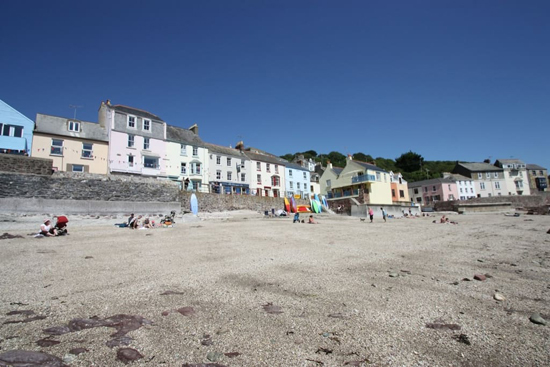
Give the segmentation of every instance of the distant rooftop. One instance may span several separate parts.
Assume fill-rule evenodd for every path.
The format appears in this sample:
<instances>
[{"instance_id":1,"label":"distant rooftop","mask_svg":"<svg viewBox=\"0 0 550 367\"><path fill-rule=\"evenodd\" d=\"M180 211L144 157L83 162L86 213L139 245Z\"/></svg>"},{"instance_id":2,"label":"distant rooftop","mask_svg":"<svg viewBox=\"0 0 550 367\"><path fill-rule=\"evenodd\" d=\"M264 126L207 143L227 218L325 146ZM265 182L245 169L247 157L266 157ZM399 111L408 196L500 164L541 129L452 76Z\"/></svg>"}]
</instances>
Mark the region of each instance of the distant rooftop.
<instances>
[{"instance_id":1,"label":"distant rooftop","mask_svg":"<svg viewBox=\"0 0 550 367\"><path fill-rule=\"evenodd\" d=\"M160 117L147 111L132 107L121 105L113 105L110 107L114 109L117 111L128 114L136 115L158 121L164 122Z\"/></svg>"}]
</instances>

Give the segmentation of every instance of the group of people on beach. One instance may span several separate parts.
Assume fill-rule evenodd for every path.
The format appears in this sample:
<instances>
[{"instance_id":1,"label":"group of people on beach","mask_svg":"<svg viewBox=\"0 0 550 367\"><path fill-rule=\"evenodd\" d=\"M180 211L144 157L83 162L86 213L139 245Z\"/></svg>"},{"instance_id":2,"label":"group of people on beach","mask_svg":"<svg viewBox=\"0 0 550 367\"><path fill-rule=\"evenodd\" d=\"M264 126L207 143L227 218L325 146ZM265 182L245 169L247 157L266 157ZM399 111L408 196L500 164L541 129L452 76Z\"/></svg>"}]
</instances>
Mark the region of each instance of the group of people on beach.
<instances>
[{"instance_id":1,"label":"group of people on beach","mask_svg":"<svg viewBox=\"0 0 550 367\"><path fill-rule=\"evenodd\" d=\"M47 218L44 220L40 227L40 231L37 235L37 237L43 236L46 237L53 237L57 236L68 235L67 225L68 221L67 217L63 216L55 216L52 218L56 220L54 225L51 220Z\"/></svg>"},{"instance_id":2,"label":"group of people on beach","mask_svg":"<svg viewBox=\"0 0 550 367\"><path fill-rule=\"evenodd\" d=\"M142 214L136 217L133 212L128 219L125 227L129 227L131 229L152 229L156 227L157 227L157 225L154 220L153 220L148 217L143 218Z\"/></svg>"},{"instance_id":3,"label":"group of people on beach","mask_svg":"<svg viewBox=\"0 0 550 367\"><path fill-rule=\"evenodd\" d=\"M368 214L370 219L370 223L373 223L374 216L374 212L372 208L370 207L368 207ZM381 207L380 209L382 213L382 215L384 222L386 222L387 216L387 214L384 208Z\"/></svg>"},{"instance_id":4,"label":"group of people on beach","mask_svg":"<svg viewBox=\"0 0 550 367\"><path fill-rule=\"evenodd\" d=\"M298 212L294 215L293 219L293 223L304 223L304 220L301 220L300 222L300 213ZM308 224L318 224L318 222L314 220L314 219L313 215L310 215L308 219Z\"/></svg>"}]
</instances>

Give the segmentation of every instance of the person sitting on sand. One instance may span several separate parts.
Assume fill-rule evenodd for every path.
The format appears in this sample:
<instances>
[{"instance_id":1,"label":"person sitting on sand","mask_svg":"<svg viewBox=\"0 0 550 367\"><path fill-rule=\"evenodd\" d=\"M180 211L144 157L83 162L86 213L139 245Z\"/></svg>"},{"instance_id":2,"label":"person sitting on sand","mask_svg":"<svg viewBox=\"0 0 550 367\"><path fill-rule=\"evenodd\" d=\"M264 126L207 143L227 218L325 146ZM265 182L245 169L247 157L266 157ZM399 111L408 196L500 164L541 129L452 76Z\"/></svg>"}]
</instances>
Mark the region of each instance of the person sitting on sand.
<instances>
[{"instance_id":1,"label":"person sitting on sand","mask_svg":"<svg viewBox=\"0 0 550 367\"><path fill-rule=\"evenodd\" d=\"M440 223L447 223L445 222L449 219L444 216L446 215L443 215L440 220Z\"/></svg>"},{"instance_id":2,"label":"person sitting on sand","mask_svg":"<svg viewBox=\"0 0 550 367\"><path fill-rule=\"evenodd\" d=\"M314 220L313 215L310 215L309 218L308 223L311 224L317 224L319 223Z\"/></svg>"},{"instance_id":3,"label":"person sitting on sand","mask_svg":"<svg viewBox=\"0 0 550 367\"><path fill-rule=\"evenodd\" d=\"M138 217L133 217L132 220L129 225L131 229L136 229L138 228L140 224L140 220L142 216L141 215Z\"/></svg>"},{"instance_id":4,"label":"person sitting on sand","mask_svg":"<svg viewBox=\"0 0 550 367\"><path fill-rule=\"evenodd\" d=\"M150 224L150 220L149 218L145 218L143 222L143 228L151 229L152 227L151 222Z\"/></svg>"},{"instance_id":5,"label":"person sitting on sand","mask_svg":"<svg viewBox=\"0 0 550 367\"><path fill-rule=\"evenodd\" d=\"M55 236L57 235L56 231L51 225L51 221L48 219L46 219L42 225L40 227L40 234L47 237Z\"/></svg>"}]
</instances>

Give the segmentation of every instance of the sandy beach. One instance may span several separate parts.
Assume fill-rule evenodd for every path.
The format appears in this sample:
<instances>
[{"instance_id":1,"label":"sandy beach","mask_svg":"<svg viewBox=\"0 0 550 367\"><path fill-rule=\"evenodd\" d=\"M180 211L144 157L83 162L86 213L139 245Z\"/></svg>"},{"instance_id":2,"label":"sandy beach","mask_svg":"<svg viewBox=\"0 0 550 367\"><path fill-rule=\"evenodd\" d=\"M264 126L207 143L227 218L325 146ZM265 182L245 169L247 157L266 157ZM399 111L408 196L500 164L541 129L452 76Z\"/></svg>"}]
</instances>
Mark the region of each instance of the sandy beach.
<instances>
[{"instance_id":1,"label":"sandy beach","mask_svg":"<svg viewBox=\"0 0 550 367\"><path fill-rule=\"evenodd\" d=\"M67 366L124 366L121 349L131 348L143 356L128 365L141 366L266 366L550 366L550 327L529 321L534 312L550 322L550 233L550 216L507 217L502 214L452 215L458 225L431 223L441 216L427 218L378 220L371 224L358 218L332 215L316 215L319 225L292 224L292 218L266 218L258 212L239 211L179 217L174 227L139 231L114 227L126 217L69 217L69 236L37 239L28 235L38 231L43 216L0 216L0 232L24 237L0 240L0 354L15 350L40 351L62 359Z\"/></svg>"}]
</instances>

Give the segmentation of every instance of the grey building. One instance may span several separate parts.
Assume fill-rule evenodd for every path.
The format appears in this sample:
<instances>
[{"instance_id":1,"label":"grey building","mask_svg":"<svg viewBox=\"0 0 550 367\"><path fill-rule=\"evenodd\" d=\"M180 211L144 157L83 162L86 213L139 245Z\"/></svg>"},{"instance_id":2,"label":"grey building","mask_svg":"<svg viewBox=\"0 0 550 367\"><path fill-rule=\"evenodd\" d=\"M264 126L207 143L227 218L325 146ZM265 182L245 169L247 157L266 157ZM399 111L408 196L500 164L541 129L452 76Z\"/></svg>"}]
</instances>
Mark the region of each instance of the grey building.
<instances>
[{"instance_id":1,"label":"grey building","mask_svg":"<svg viewBox=\"0 0 550 367\"><path fill-rule=\"evenodd\" d=\"M545 168L535 164L527 164L526 167L530 190L532 194L539 192L548 191L548 170Z\"/></svg>"},{"instance_id":2,"label":"grey building","mask_svg":"<svg viewBox=\"0 0 550 367\"><path fill-rule=\"evenodd\" d=\"M503 169L492 164L483 162L484 163L457 162L451 173L456 173L472 179L475 184L475 192L477 193L477 197L486 197L508 195L508 191L506 186L506 182Z\"/></svg>"}]
</instances>

